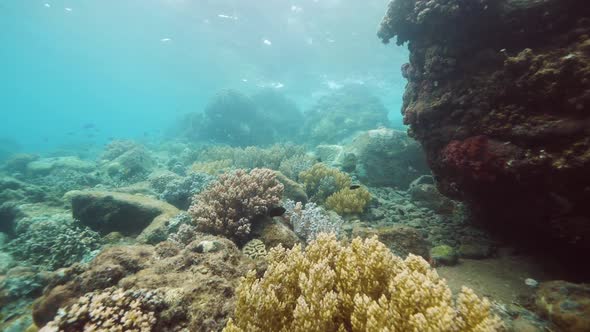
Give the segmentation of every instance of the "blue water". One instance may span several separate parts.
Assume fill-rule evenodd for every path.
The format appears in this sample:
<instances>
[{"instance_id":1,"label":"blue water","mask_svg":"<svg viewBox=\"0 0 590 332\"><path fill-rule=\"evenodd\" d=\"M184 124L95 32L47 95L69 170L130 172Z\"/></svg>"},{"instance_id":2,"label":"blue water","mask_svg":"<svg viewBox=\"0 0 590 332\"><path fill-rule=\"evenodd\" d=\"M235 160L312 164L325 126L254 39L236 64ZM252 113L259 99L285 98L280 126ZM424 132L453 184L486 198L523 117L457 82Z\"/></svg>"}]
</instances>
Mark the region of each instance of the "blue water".
<instances>
[{"instance_id":1,"label":"blue water","mask_svg":"<svg viewBox=\"0 0 590 332\"><path fill-rule=\"evenodd\" d=\"M100 146L112 138L129 138L147 141L159 139L169 126L180 114L202 110L212 95L224 88L233 88L248 93L265 86L279 89L295 101L304 111L320 96L344 84L363 84L369 86L388 108L394 125L402 125L399 113L405 80L401 76L399 68L407 59L407 50L381 44L374 34L388 0L298 0L294 1L274 0L67 0L0 0L0 62L2 69L0 80L0 139L15 140L26 151L42 152L69 145Z\"/></svg>"}]
</instances>

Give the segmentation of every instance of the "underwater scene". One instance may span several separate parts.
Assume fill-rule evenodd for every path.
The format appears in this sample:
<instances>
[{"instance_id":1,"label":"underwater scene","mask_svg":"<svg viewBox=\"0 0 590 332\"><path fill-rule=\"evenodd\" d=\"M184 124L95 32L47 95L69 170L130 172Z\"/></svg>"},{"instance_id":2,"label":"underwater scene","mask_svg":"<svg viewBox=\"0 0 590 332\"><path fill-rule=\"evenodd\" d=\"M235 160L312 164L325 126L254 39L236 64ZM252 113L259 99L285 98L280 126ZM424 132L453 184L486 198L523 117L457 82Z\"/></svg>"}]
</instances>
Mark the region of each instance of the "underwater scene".
<instances>
[{"instance_id":1,"label":"underwater scene","mask_svg":"<svg viewBox=\"0 0 590 332\"><path fill-rule=\"evenodd\" d=\"M585 0L0 0L0 331L277 332L527 332L590 331L590 5Z\"/></svg>"}]
</instances>

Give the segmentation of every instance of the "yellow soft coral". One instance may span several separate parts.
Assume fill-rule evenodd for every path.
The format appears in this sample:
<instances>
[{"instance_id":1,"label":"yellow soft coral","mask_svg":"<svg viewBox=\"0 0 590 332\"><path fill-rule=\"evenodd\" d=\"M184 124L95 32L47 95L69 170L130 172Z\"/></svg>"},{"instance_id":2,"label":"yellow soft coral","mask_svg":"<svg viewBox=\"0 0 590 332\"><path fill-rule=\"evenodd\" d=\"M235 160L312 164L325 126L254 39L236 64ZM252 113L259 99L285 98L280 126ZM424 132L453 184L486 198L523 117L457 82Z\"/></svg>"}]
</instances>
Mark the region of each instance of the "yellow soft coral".
<instances>
[{"instance_id":1,"label":"yellow soft coral","mask_svg":"<svg viewBox=\"0 0 590 332\"><path fill-rule=\"evenodd\" d=\"M364 188L351 189L349 188L344 188L328 197L326 200L325 204L327 208L336 212L342 215L347 214L362 213L364 209L371 199L370 193Z\"/></svg>"},{"instance_id":2,"label":"yellow soft coral","mask_svg":"<svg viewBox=\"0 0 590 332\"><path fill-rule=\"evenodd\" d=\"M299 178L305 185L306 191L308 195L313 201L322 204L325 200L325 199L334 193L342 189L350 187L351 183L351 179L349 175L337 169L328 167L325 164L317 163L308 170L304 171L299 174Z\"/></svg>"},{"instance_id":3,"label":"yellow soft coral","mask_svg":"<svg viewBox=\"0 0 590 332\"><path fill-rule=\"evenodd\" d=\"M469 288L463 288L455 304L446 282L419 256L410 255L404 260L392 254L387 247L374 238L362 240L356 237L348 246L344 246L332 235L322 234L303 251L299 245L288 251L280 247L272 249L269 255L269 266L263 278L258 279L254 270L246 276L237 290L237 300L234 320L230 320L224 332L250 332L265 331L304 332L425 331L436 332L441 331L474 332L501 331L503 327L501 320L491 312L489 302L476 296Z\"/></svg>"}]
</instances>

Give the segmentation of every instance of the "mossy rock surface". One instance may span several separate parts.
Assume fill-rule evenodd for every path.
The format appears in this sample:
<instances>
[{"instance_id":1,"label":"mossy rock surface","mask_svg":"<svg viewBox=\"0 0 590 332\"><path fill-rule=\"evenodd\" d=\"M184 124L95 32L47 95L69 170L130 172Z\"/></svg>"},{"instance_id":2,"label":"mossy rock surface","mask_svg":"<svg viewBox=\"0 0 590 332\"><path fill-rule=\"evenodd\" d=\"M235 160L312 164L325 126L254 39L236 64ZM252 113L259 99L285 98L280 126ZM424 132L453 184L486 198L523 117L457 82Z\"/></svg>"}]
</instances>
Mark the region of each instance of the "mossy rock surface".
<instances>
[{"instance_id":1,"label":"mossy rock surface","mask_svg":"<svg viewBox=\"0 0 590 332\"><path fill-rule=\"evenodd\" d=\"M154 244L166 239L166 222L181 211L172 205L147 196L126 194L117 192L99 191L73 191L66 194L66 198L71 200L73 216L92 229L104 235L114 232L118 232L125 236L135 236L141 242Z\"/></svg>"},{"instance_id":2,"label":"mossy rock surface","mask_svg":"<svg viewBox=\"0 0 590 332\"><path fill-rule=\"evenodd\" d=\"M542 283L536 294L535 301L536 311L544 317L549 319L556 327L556 331L590 331L590 284L578 284L557 280Z\"/></svg>"},{"instance_id":3,"label":"mossy rock surface","mask_svg":"<svg viewBox=\"0 0 590 332\"><path fill-rule=\"evenodd\" d=\"M430 251L430 257L436 264L453 266L458 263L458 254L456 250L452 247L447 245L438 245L440 246L433 247Z\"/></svg>"}]
</instances>

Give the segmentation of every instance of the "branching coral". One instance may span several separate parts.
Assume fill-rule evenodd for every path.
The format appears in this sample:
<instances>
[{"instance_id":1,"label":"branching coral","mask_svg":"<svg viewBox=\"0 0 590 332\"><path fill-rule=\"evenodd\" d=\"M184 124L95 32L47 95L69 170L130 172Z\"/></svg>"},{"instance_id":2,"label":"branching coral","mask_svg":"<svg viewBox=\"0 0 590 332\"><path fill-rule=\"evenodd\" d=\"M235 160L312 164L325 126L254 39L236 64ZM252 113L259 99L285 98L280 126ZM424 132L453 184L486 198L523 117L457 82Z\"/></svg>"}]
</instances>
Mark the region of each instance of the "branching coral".
<instances>
[{"instance_id":1,"label":"branching coral","mask_svg":"<svg viewBox=\"0 0 590 332\"><path fill-rule=\"evenodd\" d=\"M342 189L349 187L351 184L351 180L350 176L334 168L328 168L324 163L319 163L314 165L308 170L300 173L299 178L305 185L306 191L311 200L317 203L323 203L329 196Z\"/></svg>"},{"instance_id":2,"label":"branching coral","mask_svg":"<svg viewBox=\"0 0 590 332\"><path fill-rule=\"evenodd\" d=\"M56 317L41 331L62 331L66 332L83 331L102 331L107 332L128 331L147 332L155 330L157 322L157 313L165 306L162 298L155 291L141 290L124 290L117 288L110 288L99 292L89 293L79 298L77 302L64 309L60 309Z\"/></svg>"},{"instance_id":3,"label":"branching coral","mask_svg":"<svg viewBox=\"0 0 590 332\"><path fill-rule=\"evenodd\" d=\"M289 331L295 332L366 331L499 331L503 328L501 320L491 312L489 300L479 298L470 290L464 287L454 304L451 292L445 281L421 257L410 255L404 260L392 254L387 247L374 238L363 240L356 238L348 247L338 243L334 235L321 235L303 251L297 246L290 250L279 248L272 249L268 257L269 267L263 278L257 279L254 270L246 276L237 290L237 302L234 321L229 321L224 332Z\"/></svg>"},{"instance_id":4,"label":"branching coral","mask_svg":"<svg viewBox=\"0 0 590 332\"><path fill-rule=\"evenodd\" d=\"M99 234L81 225L67 217L62 218L58 215L46 220L47 217L40 217L23 220L20 224L27 225L23 227L17 227L17 237L7 245L7 250L18 259L34 265L42 265L50 269L55 269L68 266L81 260L91 258L94 251L100 247L100 239Z\"/></svg>"},{"instance_id":5,"label":"branching coral","mask_svg":"<svg viewBox=\"0 0 590 332\"><path fill-rule=\"evenodd\" d=\"M306 203L305 208L301 202L296 203L292 200L288 200L282 205L286 210L285 215L289 220L295 233L300 237L308 242L310 242L316 238L320 233L332 233L339 237L342 233L342 228L343 220L337 214L328 212L314 203Z\"/></svg>"},{"instance_id":6,"label":"branching coral","mask_svg":"<svg viewBox=\"0 0 590 332\"><path fill-rule=\"evenodd\" d=\"M248 172L241 170L221 175L218 180L207 189L198 195L194 197L194 202L188 210L200 231L223 235L235 239L242 239L250 233L251 224L256 217L266 214L271 207L279 203L284 187L275 177L275 172L269 169L260 169L256 168Z\"/></svg>"},{"instance_id":7,"label":"branching coral","mask_svg":"<svg viewBox=\"0 0 590 332\"><path fill-rule=\"evenodd\" d=\"M371 195L367 189L361 187L356 189L344 188L330 196L326 200L326 207L342 215L347 214L351 214L362 213L371 199Z\"/></svg>"}]
</instances>

